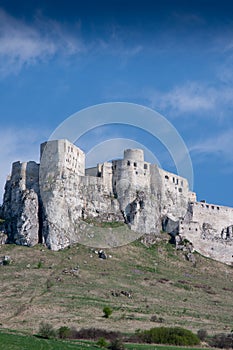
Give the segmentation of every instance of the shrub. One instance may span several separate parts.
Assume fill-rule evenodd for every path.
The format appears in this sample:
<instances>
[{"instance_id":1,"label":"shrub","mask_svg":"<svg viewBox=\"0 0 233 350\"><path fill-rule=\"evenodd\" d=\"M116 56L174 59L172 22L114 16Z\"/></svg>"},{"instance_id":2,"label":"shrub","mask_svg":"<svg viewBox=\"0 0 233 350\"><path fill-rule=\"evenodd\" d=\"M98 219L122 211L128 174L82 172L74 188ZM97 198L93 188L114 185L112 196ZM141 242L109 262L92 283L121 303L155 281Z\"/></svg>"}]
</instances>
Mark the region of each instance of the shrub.
<instances>
[{"instance_id":1,"label":"shrub","mask_svg":"<svg viewBox=\"0 0 233 350\"><path fill-rule=\"evenodd\" d=\"M222 334L217 334L212 337L208 342L210 346L220 348L228 349L233 348L233 336L232 334L228 334L220 333Z\"/></svg>"},{"instance_id":2,"label":"shrub","mask_svg":"<svg viewBox=\"0 0 233 350\"><path fill-rule=\"evenodd\" d=\"M46 322L41 322L39 328L39 336L46 339L55 338L56 336L56 332L51 324L50 324Z\"/></svg>"},{"instance_id":3,"label":"shrub","mask_svg":"<svg viewBox=\"0 0 233 350\"><path fill-rule=\"evenodd\" d=\"M93 328L86 328L88 329L83 328L78 331L74 329L72 330L71 331L71 337L74 339L88 339L97 341L98 339L102 337L108 340L109 341L115 340L117 338L121 337L121 333L120 332L108 331L103 329Z\"/></svg>"},{"instance_id":4,"label":"shrub","mask_svg":"<svg viewBox=\"0 0 233 350\"><path fill-rule=\"evenodd\" d=\"M156 327L158 328L153 328L149 330L143 331L139 334L139 336L144 342L149 343L165 344L178 345L182 345L186 346L193 345L198 345L200 342L199 338L194 334L190 331L179 327L170 328L162 327Z\"/></svg>"},{"instance_id":5,"label":"shrub","mask_svg":"<svg viewBox=\"0 0 233 350\"><path fill-rule=\"evenodd\" d=\"M107 348L108 344L108 343L104 337L100 337L102 338L99 338L96 344L97 346L103 348Z\"/></svg>"},{"instance_id":6,"label":"shrub","mask_svg":"<svg viewBox=\"0 0 233 350\"><path fill-rule=\"evenodd\" d=\"M39 261L37 265L37 268L40 269L41 268L43 264L42 265L42 261Z\"/></svg>"},{"instance_id":7,"label":"shrub","mask_svg":"<svg viewBox=\"0 0 233 350\"><path fill-rule=\"evenodd\" d=\"M113 340L110 344L108 348L108 349L113 350L124 350L125 348L125 347L121 339L118 338L118 339Z\"/></svg>"},{"instance_id":8,"label":"shrub","mask_svg":"<svg viewBox=\"0 0 233 350\"><path fill-rule=\"evenodd\" d=\"M70 328L66 326L63 326L58 329L58 334L59 338L64 339L70 338L71 336L71 330Z\"/></svg>"},{"instance_id":9,"label":"shrub","mask_svg":"<svg viewBox=\"0 0 233 350\"><path fill-rule=\"evenodd\" d=\"M200 329L199 331L198 329L197 335L200 340L203 341L207 338L208 334L206 330L204 329Z\"/></svg>"},{"instance_id":10,"label":"shrub","mask_svg":"<svg viewBox=\"0 0 233 350\"><path fill-rule=\"evenodd\" d=\"M155 322L162 323L164 322L164 319L161 317L156 316L158 315L152 315L150 319L151 322Z\"/></svg>"},{"instance_id":11,"label":"shrub","mask_svg":"<svg viewBox=\"0 0 233 350\"><path fill-rule=\"evenodd\" d=\"M107 318L109 318L112 313L112 309L109 307L107 306L103 308L104 317Z\"/></svg>"}]
</instances>

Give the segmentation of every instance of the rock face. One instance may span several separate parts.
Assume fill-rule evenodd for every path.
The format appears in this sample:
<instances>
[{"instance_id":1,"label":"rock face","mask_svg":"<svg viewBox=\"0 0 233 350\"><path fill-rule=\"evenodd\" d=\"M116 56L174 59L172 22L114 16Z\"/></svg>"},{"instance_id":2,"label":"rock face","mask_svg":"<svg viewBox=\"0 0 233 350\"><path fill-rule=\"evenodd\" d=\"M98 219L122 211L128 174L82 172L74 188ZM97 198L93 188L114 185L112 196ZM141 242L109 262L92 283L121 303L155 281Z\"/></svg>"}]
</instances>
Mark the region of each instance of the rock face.
<instances>
[{"instance_id":1,"label":"rock face","mask_svg":"<svg viewBox=\"0 0 233 350\"><path fill-rule=\"evenodd\" d=\"M56 140L47 142L41 145L41 160L39 165L34 162L23 163L17 162L13 164L11 175L7 181L5 188L4 201L0 211L0 218L5 219L2 232L7 234L7 242L31 246L39 243L44 243L53 250L61 249L75 242L82 242L82 227L86 227L88 222L126 223L133 232L155 236L163 229L175 237L179 234L192 242L196 250L205 255L227 263L232 263L233 209L196 202L196 194L190 191L186 179L158 168L158 166L145 162L143 151L136 149L125 150L123 159L99 164L95 167L85 170L85 154L77 147L66 140Z\"/></svg>"},{"instance_id":2,"label":"rock face","mask_svg":"<svg viewBox=\"0 0 233 350\"><path fill-rule=\"evenodd\" d=\"M13 164L11 177L7 181L5 188L4 201L1 210L1 216L5 219L4 229L8 237L6 241L8 243L14 243L23 245L32 246L38 243L39 225L39 201L38 197L39 191L39 165L34 162L23 163L17 162Z\"/></svg>"}]
</instances>

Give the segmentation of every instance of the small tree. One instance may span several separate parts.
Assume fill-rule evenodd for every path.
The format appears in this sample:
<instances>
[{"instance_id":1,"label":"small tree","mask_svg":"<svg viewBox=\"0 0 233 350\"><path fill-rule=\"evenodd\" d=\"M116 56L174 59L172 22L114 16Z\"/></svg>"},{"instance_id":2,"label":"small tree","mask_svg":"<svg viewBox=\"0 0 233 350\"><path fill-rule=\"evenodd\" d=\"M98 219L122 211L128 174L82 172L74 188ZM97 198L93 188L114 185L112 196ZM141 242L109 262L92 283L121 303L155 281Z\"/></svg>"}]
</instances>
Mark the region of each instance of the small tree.
<instances>
[{"instance_id":1,"label":"small tree","mask_svg":"<svg viewBox=\"0 0 233 350\"><path fill-rule=\"evenodd\" d=\"M58 329L58 334L59 338L64 339L70 338L71 336L71 332L70 328L66 326L63 326Z\"/></svg>"},{"instance_id":2,"label":"small tree","mask_svg":"<svg viewBox=\"0 0 233 350\"><path fill-rule=\"evenodd\" d=\"M45 322L41 322L39 328L39 335L43 338L47 339L51 338L55 338L56 336L56 332L51 324Z\"/></svg>"},{"instance_id":3,"label":"small tree","mask_svg":"<svg viewBox=\"0 0 233 350\"><path fill-rule=\"evenodd\" d=\"M104 317L107 318L109 318L112 313L112 309L109 307L107 306L103 308Z\"/></svg>"},{"instance_id":4,"label":"small tree","mask_svg":"<svg viewBox=\"0 0 233 350\"><path fill-rule=\"evenodd\" d=\"M100 337L97 342L96 345L101 348L107 348L108 344L108 343L104 337Z\"/></svg>"}]
</instances>

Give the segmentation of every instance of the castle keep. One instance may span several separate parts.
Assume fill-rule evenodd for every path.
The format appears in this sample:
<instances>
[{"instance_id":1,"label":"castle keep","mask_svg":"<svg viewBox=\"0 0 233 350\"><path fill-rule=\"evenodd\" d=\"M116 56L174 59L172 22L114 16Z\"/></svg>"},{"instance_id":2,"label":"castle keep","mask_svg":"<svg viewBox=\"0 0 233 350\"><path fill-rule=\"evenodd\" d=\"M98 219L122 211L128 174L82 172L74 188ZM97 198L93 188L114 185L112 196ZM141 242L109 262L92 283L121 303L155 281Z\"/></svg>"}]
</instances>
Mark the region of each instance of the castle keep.
<instances>
[{"instance_id":1,"label":"castle keep","mask_svg":"<svg viewBox=\"0 0 233 350\"><path fill-rule=\"evenodd\" d=\"M93 168L85 169L85 153L67 140L54 140L41 144L41 153L40 164L31 161L26 163L15 162L12 166L12 172L6 183L3 204L0 211L1 217L5 220L2 229L7 236L6 242L30 246L40 243L44 243L53 250L61 249L75 242L80 242L80 233L82 225L88 222L123 222L132 230L141 234L152 234L157 235L162 229L174 236L181 235L193 243L195 249L204 255L228 264L233 263L233 208L220 206L196 201L196 194L190 191L188 183L186 179L161 169L156 165L145 162L143 150L137 149L131 149L125 150L123 159L102 163Z\"/></svg>"}]
</instances>

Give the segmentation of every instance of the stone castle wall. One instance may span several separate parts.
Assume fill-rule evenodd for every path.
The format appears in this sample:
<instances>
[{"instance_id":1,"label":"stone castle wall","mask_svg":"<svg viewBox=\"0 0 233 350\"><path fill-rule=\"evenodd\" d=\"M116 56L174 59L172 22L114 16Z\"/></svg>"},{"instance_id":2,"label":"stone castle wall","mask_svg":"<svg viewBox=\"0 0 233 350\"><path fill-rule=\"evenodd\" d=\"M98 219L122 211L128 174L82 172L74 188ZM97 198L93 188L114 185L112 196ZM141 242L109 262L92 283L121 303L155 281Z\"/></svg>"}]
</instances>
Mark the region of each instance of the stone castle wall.
<instances>
[{"instance_id":1,"label":"stone castle wall","mask_svg":"<svg viewBox=\"0 0 233 350\"><path fill-rule=\"evenodd\" d=\"M231 264L233 261L233 208L226 207L202 202L197 202L189 204L189 209L186 215L179 223L179 233L193 243L196 250L202 254L211 258L214 258L225 263Z\"/></svg>"},{"instance_id":2,"label":"stone castle wall","mask_svg":"<svg viewBox=\"0 0 233 350\"><path fill-rule=\"evenodd\" d=\"M80 240L80 222L92 219L98 221L123 221L133 230L142 234L158 234L162 227L162 223L170 221L176 223L176 233L192 241L196 249L203 254L228 263L232 263L233 209L195 201L197 195L189 190L188 181L184 178L161 169L156 165L145 162L143 151L136 149L125 150L123 159L110 162L105 162L85 171L85 153L67 140L55 140L41 144L41 158L40 165L33 162L23 163L17 162L13 164L11 175L6 184L3 205L1 209L1 215L6 219L5 230L8 236L8 242L29 245L33 245L39 242L44 243L50 248L54 250L60 249Z\"/></svg>"}]
</instances>

